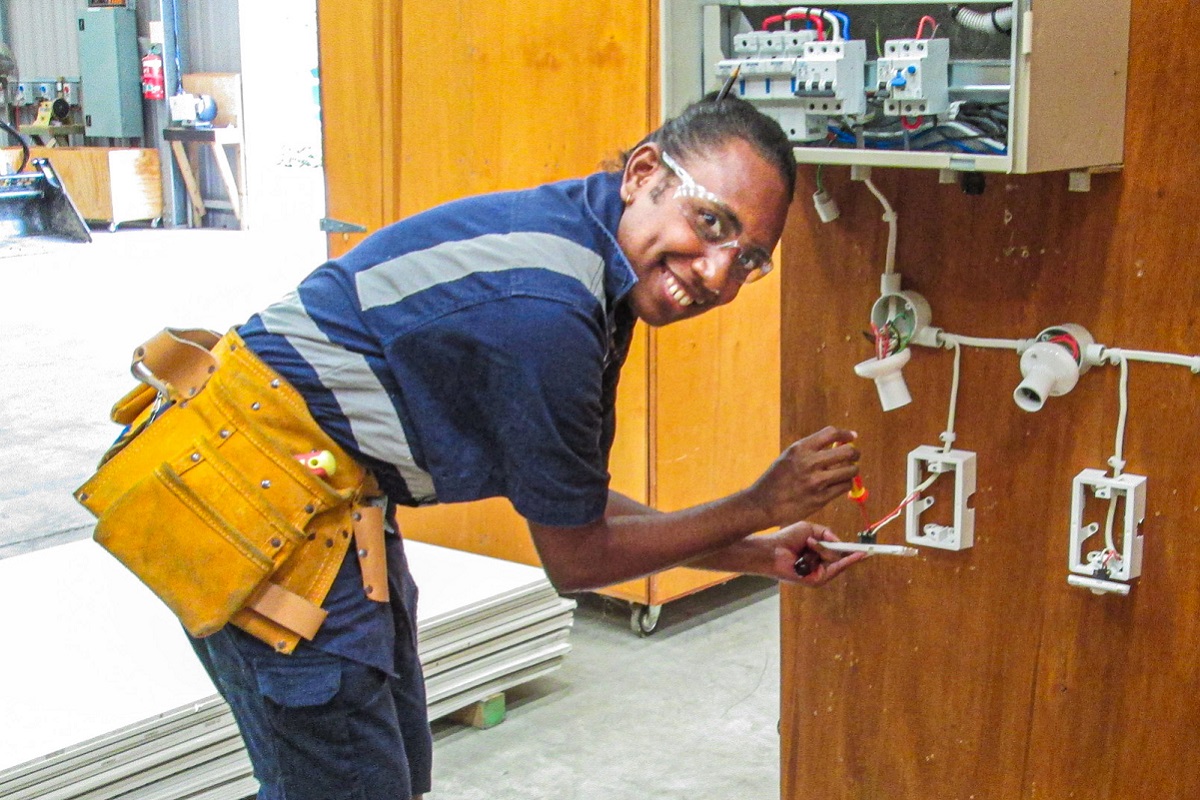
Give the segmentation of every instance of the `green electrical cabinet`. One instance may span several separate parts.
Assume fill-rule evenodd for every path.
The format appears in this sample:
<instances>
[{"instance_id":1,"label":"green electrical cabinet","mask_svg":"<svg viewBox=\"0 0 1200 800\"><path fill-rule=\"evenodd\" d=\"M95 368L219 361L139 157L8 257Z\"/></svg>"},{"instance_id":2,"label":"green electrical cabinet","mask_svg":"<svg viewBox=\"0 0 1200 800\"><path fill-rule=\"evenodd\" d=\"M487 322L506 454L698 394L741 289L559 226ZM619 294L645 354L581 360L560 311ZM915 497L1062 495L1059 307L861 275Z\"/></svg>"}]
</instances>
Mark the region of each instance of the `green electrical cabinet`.
<instances>
[{"instance_id":1,"label":"green electrical cabinet","mask_svg":"<svg viewBox=\"0 0 1200 800\"><path fill-rule=\"evenodd\" d=\"M81 82L81 96L86 136L131 139L144 137L140 63L137 35L136 11L130 7L88 8L78 14L78 46Z\"/></svg>"}]
</instances>

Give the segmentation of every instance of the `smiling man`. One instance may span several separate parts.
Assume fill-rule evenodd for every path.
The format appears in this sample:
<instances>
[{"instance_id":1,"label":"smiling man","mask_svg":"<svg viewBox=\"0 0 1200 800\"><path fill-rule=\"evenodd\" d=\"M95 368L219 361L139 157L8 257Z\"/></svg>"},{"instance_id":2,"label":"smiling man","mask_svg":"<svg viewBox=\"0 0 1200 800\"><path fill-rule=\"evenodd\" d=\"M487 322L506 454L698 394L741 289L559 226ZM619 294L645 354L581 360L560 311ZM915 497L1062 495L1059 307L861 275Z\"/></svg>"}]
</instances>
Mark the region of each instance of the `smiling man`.
<instances>
[{"instance_id":1,"label":"smiling man","mask_svg":"<svg viewBox=\"0 0 1200 800\"><path fill-rule=\"evenodd\" d=\"M432 751L415 636L416 591L406 566L399 531L371 531L367 520L393 517L382 509L506 496L527 521L548 576L563 592L597 588L682 564L756 574L818 587L859 559L820 548L833 532L802 520L849 489L857 471L853 432L829 427L790 445L750 487L700 506L662 514L609 490L608 458L614 432L617 381L638 319L655 327L691 318L734 300L744 285L767 274L790 206L796 169L791 147L778 125L741 100L708 98L688 108L626 153L618 170L529 189L458 200L388 226L348 253L317 268L295 291L229 333L211 350L216 362L206 388L165 410L144 410L152 425L110 462L120 469L162 461L172 496L209 496L205 520L226 519L249 540L268 542L271 589L256 588L215 633L190 624L195 649L237 717L265 800L404 799L429 791ZM85 490L104 527L143 525L146 515L106 516ZM819 552L823 561L803 579L792 566L805 549ZM297 475L292 453L320 449L310 462L319 476ZM225 574L195 577L204 586L220 584ZM222 569L199 557L187 570ZM284 479L306 488L289 501ZM224 489L208 495L202 481L218 479ZM294 553L280 556L284 538L294 543Z\"/></svg>"}]
</instances>

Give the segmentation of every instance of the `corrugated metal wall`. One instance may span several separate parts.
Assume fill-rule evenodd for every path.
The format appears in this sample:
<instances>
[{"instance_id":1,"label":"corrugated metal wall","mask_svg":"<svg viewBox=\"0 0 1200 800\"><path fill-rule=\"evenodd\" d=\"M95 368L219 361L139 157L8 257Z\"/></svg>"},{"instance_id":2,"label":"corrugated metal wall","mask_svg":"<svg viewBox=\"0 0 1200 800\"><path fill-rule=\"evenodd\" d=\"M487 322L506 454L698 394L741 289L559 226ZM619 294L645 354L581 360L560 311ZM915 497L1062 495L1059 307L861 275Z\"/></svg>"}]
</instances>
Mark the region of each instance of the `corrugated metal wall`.
<instances>
[{"instance_id":1,"label":"corrugated metal wall","mask_svg":"<svg viewBox=\"0 0 1200 800\"><path fill-rule=\"evenodd\" d=\"M54 79L61 77L78 78L79 72L76 20L78 12L86 9L86 0L8 0L9 43L17 62L21 80Z\"/></svg>"},{"instance_id":2,"label":"corrugated metal wall","mask_svg":"<svg viewBox=\"0 0 1200 800\"><path fill-rule=\"evenodd\" d=\"M238 0L184 0L180 6L183 13L181 24L186 32L186 40L188 44L188 72L239 72L241 68Z\"/></svg>"},{"instance_id":3,"label":"corrugated metal wall","mask_svg":"<svg viewBox=\"0 0 1200 800\"><path fill-rule=\"evenodd\" d=\"M17 61L22 79L77 77L79 73L76 20L77 14L87 8L86 0L6 0L8 11L9 42ZM240 40L238 24L238 0L185 0L181 4L181 31L188 46L185 56L189 71L240 72ZM159 4L151 0L138 2L139 35L145 36L148 30L147 21L160 19Z\"/></svg>"}]
</instances>

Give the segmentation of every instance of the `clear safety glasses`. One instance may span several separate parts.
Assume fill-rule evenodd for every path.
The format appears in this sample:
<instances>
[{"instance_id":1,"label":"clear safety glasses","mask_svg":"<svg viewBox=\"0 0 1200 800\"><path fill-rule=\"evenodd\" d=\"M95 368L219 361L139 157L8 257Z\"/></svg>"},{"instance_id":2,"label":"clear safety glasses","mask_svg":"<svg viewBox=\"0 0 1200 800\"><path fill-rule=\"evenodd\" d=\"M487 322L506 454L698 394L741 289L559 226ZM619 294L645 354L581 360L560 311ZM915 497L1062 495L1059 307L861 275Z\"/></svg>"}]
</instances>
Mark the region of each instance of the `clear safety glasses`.
<instances>
[{"instance_id":1,"label":"clear safety glasses","mask_svg":"<svg viewBox=\"0 0 1200 800\"><path fill-rule=\"evenodd\" d=\"M666 151L661 151L661 160L680 179L680 184L674 195L674 200L693 230L701 241L717 249L733 251L734 255L730 269L732 278L741 284L752 283L771 271L773 266L770 254L759 247L743 247L737 237L742 227L733 211L715 195L699 184Z\"/></svg>"}]
</instances>

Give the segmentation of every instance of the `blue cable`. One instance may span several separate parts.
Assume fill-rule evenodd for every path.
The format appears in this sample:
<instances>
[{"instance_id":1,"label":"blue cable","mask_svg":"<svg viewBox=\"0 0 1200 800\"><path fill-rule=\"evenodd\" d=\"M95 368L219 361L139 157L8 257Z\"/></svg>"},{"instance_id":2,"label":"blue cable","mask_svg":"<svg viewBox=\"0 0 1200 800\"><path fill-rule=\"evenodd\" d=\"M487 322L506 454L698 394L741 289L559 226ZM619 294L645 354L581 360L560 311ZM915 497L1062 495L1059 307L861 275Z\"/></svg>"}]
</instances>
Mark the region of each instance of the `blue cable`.
<instances>
[{"instance_id":1,"label":"blue cable","mask_svg":"<svg viewBox=\"0 0 1200 800\"><path fill-rule=\"evenodd\" d=\"M842 34L844 39L849 40L850 38L850 19L846 13L838 11L829 11L830 14L836 17L841 21L842 27Z\"/></svg>"}]
</instances>

